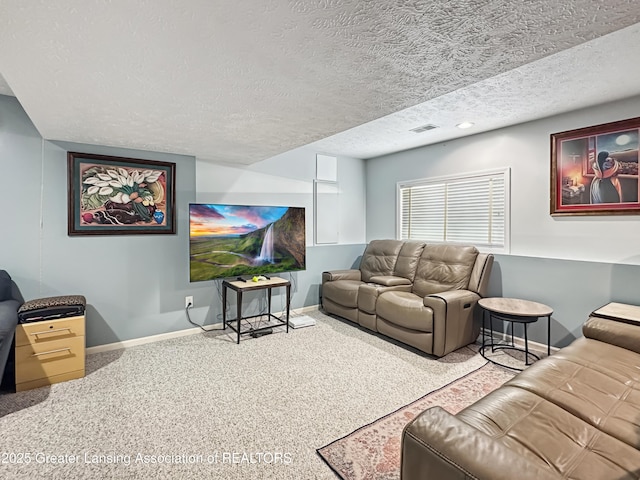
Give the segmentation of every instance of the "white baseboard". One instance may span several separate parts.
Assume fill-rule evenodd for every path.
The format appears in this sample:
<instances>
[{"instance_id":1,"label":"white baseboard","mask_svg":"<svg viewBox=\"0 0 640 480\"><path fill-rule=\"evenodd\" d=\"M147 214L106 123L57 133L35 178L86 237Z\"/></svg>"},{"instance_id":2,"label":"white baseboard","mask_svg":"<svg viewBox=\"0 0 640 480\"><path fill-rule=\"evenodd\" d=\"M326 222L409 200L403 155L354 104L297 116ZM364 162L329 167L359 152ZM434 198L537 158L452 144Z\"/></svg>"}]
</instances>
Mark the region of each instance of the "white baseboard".
<instances>
[{"instance_id":1,"label":"white baseboard","mask_svg":"<svg viewBox=\"0 0 640 480\"><path fill-rule=\"evenodd\" d=\"M528 345L531 350L536 350L544 352L548 351L547 350L547 345L542 343L536 342L528 339ZM511 334L507 334L494 330L492 335L503 341L511 341ZM524 348L524 338L516 336L514 338L514 344L520 348ZM561 348L552 346L550 348L552 354L560 350ZM490 331L485 329L485 336L490 338ZM482 329L480 335L478 341L482 341Z\"/></svg>"},{"instance_id":2,"label":"white baseboard","mask_svg":"<svg viewBox=\"0 0 640 480\"><path fill-rule=\"evenodd\" d=\"M182 330L158 334L139 338L90 347L85 350L87 355L128 348L149 343L196 334L203 331L199 328L195 327ZM301 315L310 312L319 310L319 305L312 305L290 310L290 316ZM216 330L221 328L222 322L206 325L202 327L208 331ZM274 315L280 315L286 312L273 312Z\"/></svg>"}]
</instances>

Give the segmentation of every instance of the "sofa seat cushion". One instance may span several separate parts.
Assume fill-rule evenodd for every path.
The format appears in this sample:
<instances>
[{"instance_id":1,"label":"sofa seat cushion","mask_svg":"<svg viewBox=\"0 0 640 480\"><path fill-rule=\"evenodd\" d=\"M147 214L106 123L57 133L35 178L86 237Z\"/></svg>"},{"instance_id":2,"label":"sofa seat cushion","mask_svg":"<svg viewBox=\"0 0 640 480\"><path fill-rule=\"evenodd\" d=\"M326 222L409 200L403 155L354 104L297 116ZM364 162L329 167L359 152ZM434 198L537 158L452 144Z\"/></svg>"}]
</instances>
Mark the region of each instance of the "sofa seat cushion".
<instances>
[{"instance_id":1,"label":"sofa seat cushion","mask_svg":"<svg viewBox=\"0 0 640 480\"><path fill-rule=\"evenodd\" d=\"M387 291L404 291L408 292L412 289L410 284L392 283L390 285L373 283L362 283L359 289L357 300L359 310L369 314L375 314L376 312L377 298L383 293ZM374 277L377 278L393 279L398 277Z\"/></svg>"},{"instance_id":2,"label":"sofa seat cushion","mask_svg":"<svg viewBox=\"0 0 640 480\"><path fill-rule=\"evenodd\" d=\"M358 290L363 283L356 280L338 280L323 284L323 296L329 299L333 302L344 307L353 308L357 307Z\"/></svg>"},{"instance_id":3,"label":"sofa seat cushion","mask_svg":"<svg viewBox=\"0 0 640 480\"><path fill-rule=\"evenodd\" d=\"M424 306L423 299L412 293L400 291L388 291L381 294L378 299L376 309L376 314L389 322L407 329L425 332L433 332L433 311L431 308Z\"/></svg>"},{"instance_id":4,"label":"sofa seat cushion","mask_svg":"<svg viewBox=\"0 0 640 480\"><path fill-rule=\"evenodd\" d=\"M502 443L509 449L546 468L550 467L565 478L572 479L609 479L636 478L638 465L640 465L640 451L621 441L601 431L553 403L531 392L512 386L503 386L465 409L457 415L459 419ZM517 478L516 471L513 478Z\"/></svg>"},{"instance_id":5,"label":"sofa seat cushion","mask_svg":"<svg viewBox=\"0 0 640 480\"><path fill-rule=\"evenodd\" d=\"M407 279L402 277L392 276L374 276L369 279L369 283L379 285L390 287L395 286L400 286L402 285L407 286L411 286L411 281Z\"/></svg>"},{"instance_id":6,"label":"sofa seat cushion","mask_svg":"<svg viewBox=\"0 0 640 480\"><path fill-rule=\"evenodd\" d=\"M557 405L591 425L639 450L640 448L640 357L637 353L595 340L584 338L580 338L543 362L537 363L507 383L534 393Z\"/></svg>"}]
</instances>

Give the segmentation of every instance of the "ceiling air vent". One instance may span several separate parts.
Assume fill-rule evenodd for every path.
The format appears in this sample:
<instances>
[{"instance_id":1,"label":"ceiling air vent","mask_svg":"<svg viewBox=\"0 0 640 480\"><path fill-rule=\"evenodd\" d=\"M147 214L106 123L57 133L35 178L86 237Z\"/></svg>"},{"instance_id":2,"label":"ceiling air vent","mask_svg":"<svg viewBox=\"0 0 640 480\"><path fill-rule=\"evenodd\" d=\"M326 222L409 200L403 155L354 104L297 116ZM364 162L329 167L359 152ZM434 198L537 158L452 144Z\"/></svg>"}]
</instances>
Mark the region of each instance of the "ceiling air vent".
<instances>
[{"instance_id":1,"label":"ceiling air vent","mask_svg":"<svg viewBox=\"0 0 640 480\"><path fill-rule=\"evenodd\" d=\"M415 133L420 133L424 132L438 128L438 126L436 125L431 124L427 124L409 130Z\"/></svg>"}]
</instances>

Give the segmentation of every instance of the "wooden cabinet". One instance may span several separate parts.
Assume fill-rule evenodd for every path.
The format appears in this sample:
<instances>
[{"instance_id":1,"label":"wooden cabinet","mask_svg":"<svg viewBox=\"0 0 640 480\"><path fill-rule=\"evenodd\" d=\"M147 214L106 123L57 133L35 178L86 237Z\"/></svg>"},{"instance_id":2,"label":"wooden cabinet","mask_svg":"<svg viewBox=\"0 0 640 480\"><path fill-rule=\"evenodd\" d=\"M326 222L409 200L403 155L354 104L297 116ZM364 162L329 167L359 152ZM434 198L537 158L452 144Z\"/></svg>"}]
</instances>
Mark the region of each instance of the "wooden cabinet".
<instances>
[{"instance_id":1,"label":"wooden cabinet","mask_svg":"<svg viewBox=\"0 0 640 480\"><path fill-rule=\"evenodd\" d=\"M22 391L82 377L85 375L85 316L77 316L61 319L20 324L16 327L15 348L15 363L16 391Z\"/></svg>"}]
</instances>

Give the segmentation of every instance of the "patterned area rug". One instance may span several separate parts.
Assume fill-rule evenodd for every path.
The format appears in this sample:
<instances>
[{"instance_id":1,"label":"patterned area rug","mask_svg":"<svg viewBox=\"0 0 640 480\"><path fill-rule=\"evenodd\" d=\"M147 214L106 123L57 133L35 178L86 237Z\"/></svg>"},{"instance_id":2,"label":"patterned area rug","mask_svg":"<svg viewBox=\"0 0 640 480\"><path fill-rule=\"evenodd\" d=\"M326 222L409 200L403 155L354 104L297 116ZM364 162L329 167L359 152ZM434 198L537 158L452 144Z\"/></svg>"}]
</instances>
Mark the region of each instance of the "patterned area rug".
<instances>
[{"instance_id":1,"label":"patterned area rug","mask_svg":"<svg viewBox=\"0 0 640 480\"><path fill-rule=\"evenodd\" d=\"M421 398L317 450L321 457L339 477L345 480L399 480L401 437L404 426L423 411L432 406L440 406L449 412L455 414L497 388L514 376L514 373L489 363L480 368Z\"/></svg>"}]
</instances>

